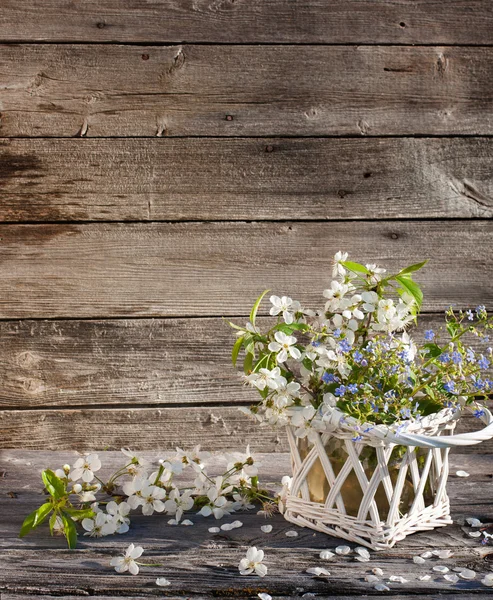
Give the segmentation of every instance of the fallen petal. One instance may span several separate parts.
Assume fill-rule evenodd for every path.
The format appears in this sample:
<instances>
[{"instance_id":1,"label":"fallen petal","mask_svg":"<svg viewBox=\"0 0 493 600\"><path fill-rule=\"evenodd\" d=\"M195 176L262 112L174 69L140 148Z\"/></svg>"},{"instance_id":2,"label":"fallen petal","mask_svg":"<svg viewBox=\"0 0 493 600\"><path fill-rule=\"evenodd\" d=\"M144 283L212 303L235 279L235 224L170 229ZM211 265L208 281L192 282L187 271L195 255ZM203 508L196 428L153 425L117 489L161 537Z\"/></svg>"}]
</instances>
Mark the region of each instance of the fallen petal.
<instances>
[{"instance_id":1,"label":"fallen petal","mask_svg":"<svg viewBox=\"0 0 493 600\"><path fill-rule=\"evenodd\" d=\"M346 555L350 553L351 552L351 548L348 546L343 545L341 546L336 547L335 552L339 555Z\"/></svg>"},{"instance_id":2,"label":"fallen petal","mask_svg":"<svg viewBox=\"0 0 493 600\"><path fill-rule=\"evenodd\" d=\"M298 532L293 530L290 530L285 533L285 535L288 537L296 537L298 536Z\"/></svg>"},{"instance_id":3,"label":"fallen petal","mask_svg":"<svg viewBox=\"0 0 493 600\"><path fill-rule=\"evenodd\" d=\"M265 525L261 526L261 531L265 533L269 533L271 532L273 528L272 525Z\"/></svg>"},{"instance_id":4,"label":"fallen petal","mask_svg":"<svg viewBox=\"0 0 493 600\"><path fill-rule=\"evenodd\" d=\"M433 571L438 572L444 574L448 572L449 570L449 568L445 566L442 566L438 565L433 567Z\"/></svg>"},{"instance_id":5,"label":"fallen petal","mask_svg":"<svg viewBox=\"0 0 493 600\"><path fill-rule=\"evenodd\" d=\"M157 585L162 587L170 585L171 583L170 581L163 577L162 578L158 578L156 579L156 583Z\"/></svg>"},{"instance_id":6,"label":"fallen petal","mask_svg":"<svg viewBox=\"0 0 493 600\"><path fill-rule=\"evenodd\" d=\"M431 577L430 575L422 575L424 576L420 576L419 579L421 581L428 581L432 578Z\"/></svg>"},{"instance_id":7,"label":"fallen petal","mask_svg":"<svg viewBox=\"0 0 493 600\"><path fill-rule=\"evenodd\" d=\"M470 517L472 518L467 518L466 521L471 527L479 527L483 524L482 523L479 519Z\"/></svg>"},{"instance_id":8,"label":"fallen petal","mask_svg":"<svg viewBox=\"0 0 493 600\"><path fill-rule=\"evenodd\" d=\"M335 555L334 553L328 550L322 550L319 555L320 558L326 560L328 560L332 559Z\"/></svg>"},{"instance_id":9,"label":"fallen petal","mask_svg":"<svg viewBox=\"0 0 493 600\"><path fill-rule=\"evenodd\" d=\"M390 591L390 587L389 589L385 584L381 583L377 583L374 585L374 589L377 591L381 592L386 591Z\"/></svg>"},{"instance_id":10,"label":"fallen petal","mask_svg":"<svg viewBox=\"0 0 493 600\"><path fill-rule=\"evenodd\" d=\"M456 574L446 574L445 576L444 574L444 579L450 582L455 584L456 583L459 581L459 576Z\"/></svg>"},{"instance_id":11,"label":"fallen petal","mask_svg":"<svg viewBox=\"0 0 493 600\"><path fill-rule=\"evenodd\" d=\"M219 527L211 527L207 530L211 533L219 533L221 531Z\"/></svg>"},{"instance_id":12,"label":"fallen petal","mask_svg":"<svg viewBox=\"0 0 493 600\"><path fill-rule=\"evenodd\" d=\"M426 560L420 556L414 556L413 558L413 562L416 564L425 564Z\"/></svg>"},{"instance_id":13,"label":"fallen petal","mask_svg":"<svg viewBox=\"0 0 493 600\"><path fill-rule=\"evenodd\" d=\"M463 470L460 470L456 472L456 476L461 477L469 477L470 475L469 473Z\"/></svg>"},{"instance_id":14,"label":"fallen petal","mask_svg":"<svg viewBox=\"0 0 493 600\"><path fill-rule=\"evenodd\" d=\"M459 576L464 579L469 580L475 579L476 575L476 572L470 569L466 569L468 568L464 569L459 573Z\"/></svg>"}]
</instances>

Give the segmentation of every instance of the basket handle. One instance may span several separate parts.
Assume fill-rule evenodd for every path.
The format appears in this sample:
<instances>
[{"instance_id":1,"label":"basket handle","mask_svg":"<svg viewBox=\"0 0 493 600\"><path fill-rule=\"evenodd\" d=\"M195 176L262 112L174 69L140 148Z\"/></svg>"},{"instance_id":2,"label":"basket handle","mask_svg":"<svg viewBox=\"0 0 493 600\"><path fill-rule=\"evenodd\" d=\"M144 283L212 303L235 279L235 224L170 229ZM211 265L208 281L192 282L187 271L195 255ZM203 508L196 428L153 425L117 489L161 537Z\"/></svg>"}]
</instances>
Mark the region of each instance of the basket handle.
<instances>
[{"instance_id":1,"label":"basket handle","mask_svg":"<svg viewBox=\"0 0 493 600\"><path fill-rule=\"evenodd\" d=\"M447 436L431 436L416 434L411 434L401 433L397 434L387 433L383 439L399 445L427 448L447 448L473 445L493 438L493 415L487 408L481 405L467 405L466 408L472 412L477 409L483 410L483 414L480 418L485 425L483 429L478 431Z\"/></svg>"}]
</instances>

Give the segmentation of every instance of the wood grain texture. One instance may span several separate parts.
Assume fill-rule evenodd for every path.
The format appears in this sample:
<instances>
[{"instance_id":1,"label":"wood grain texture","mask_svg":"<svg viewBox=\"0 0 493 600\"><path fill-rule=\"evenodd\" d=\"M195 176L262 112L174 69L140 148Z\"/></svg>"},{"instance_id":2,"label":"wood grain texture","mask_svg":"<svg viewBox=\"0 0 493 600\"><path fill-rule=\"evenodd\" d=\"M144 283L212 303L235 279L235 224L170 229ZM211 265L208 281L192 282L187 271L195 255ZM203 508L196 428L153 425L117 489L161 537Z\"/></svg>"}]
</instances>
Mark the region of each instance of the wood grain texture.
<instances>
[{"instance_id":1,"label":"wood grain texture","mask_svg":"<svg viewBox=\"0 0 493 600\"><path fill-rule=\"evenodd\" d=\"M83 5L62 0L45 0L42 5L32 0L25 0L21 5L13 0L3 0L0 18L0 40L4 41L123 42L211 42L254 43L258 42L335 43L389 43L492 44L493 13L491 3L486 0L466 0L415 2L411 0L373 2L369 0L332 0L329 4L316 0L251 0L247 2L202 0L191 2L178 2L171 0L156 0L151 3L140 0L129 3L124 0L85 0Z\"/></svg>"},{"instance_id":2,"label":"wood grain texture","mask_svg":"<svg viewBox=\"0 0 493 600\"><path fill-rule=\"evenodd\" d=\"M181 407L160 407L151 408L46 409L36 410L0 410L0 448L61 450L69 448L83 451L113 449L129 446L137 450L168 450L182 445L192 446L199 445L208 450L233 451L251 444L252 450L266 452L283 452L289 449L284 429L259 428L256 422L241 413L237 406ZM493 440L474 446L465 446L453 452L478 454L493 453ZM461 431L479 430L482 426L474 417L468 416L461 421Z\"/></svg>"},{"instance_id":3,"label":"wood grain texture","mask_svg":"<svg viewBox=\"0 0 493 600\"><path fill-rule=\"evenodd\" d=\"M242 385L241 372L231 366L231 350L234 339L233 331L219 318L197 319L156 319L85 321L0 321L0 368L2 375L0 390L0 409L95 407L122 407L188 405L250 404L258 401L259 397L254 390ZM444 321L442 315L423 315L418 330L411 332L415 340L423 340L423 331L431 328L438 332ZM472 336L468 341L479 352L484 354L487 344ZM271 319L260 318L257 324L265 331L271 324ZM243 325L244 319L233 319Z\"/></svg>"},{"instance_id":4,"label":"wood grain texture","mask_svg":"<svg viewBox=\"0 0 493 600\"><path fill-rule=\"evenodd\" d=\"M248 314L255 299L262 290L269 288L280 294L288 292L307 305L320 306L321 293L329 281L332 256L343 247L353 258L381 264L393 271L428 257L432 262L417 276L425 291L424 311L441 311L451 303L467 307L481 303L491 307L493 299L493 265L489 259L493 224L490 220L469 222L466 228L461 221L294 223L236 223L37 225L5 225L1 226L2 260L0 266L0 318L142 316L203 316Z\"/></svg>"},{"instance_id":5,"label":"wood grain texture","mask_svg":"<svg viewBox=\"0 0 493 600\"><path fill-rule=\"evenodd\" d=\"M273 220L326 219L471 218L493 216L493 140L484 138L448 139L321 139L317 138L231 139L167 139L143 140L133 139L21 139L0 141L0 188L2 195L0 217L1 221L184 220Z\"/></svg>"},{"instance_id":6,"label":"wood grain texture","mask_svg":"<svg viewBox=\"0 0 493 600\"><path fill-rule=\"evenodd\" d=\"M493 47L297 46L184 46L44 45L4 45L0 52L0 88L2 92L0 135L4 137L29 136L167 136L200 135L207 136L330 135L493 134L492 101Z\"/></svg>"},{"instance_id":7,"label":"wood grain texture","mask_svg":"<svg viewBox=\"0 0 493 600\"><path fill-rule=\"evenodd\" d=\"M115 597L128 596L135 598L153 597L164 592L155 585L156 576L166 576L172 583L165 591L167 596L184 598L227 597L253 598L261 591L283 598L312 593L321 598L339 598L343 596L353 600L367 594L373 596L375 591L363 578L375 567L383 568L386 577L397 573L408 579L406 584L393 583L386 597L403 599L439 597L448 600L467 600L489 598L490 594L480 583L483 574L491 571L492 550L467 536L461 527L465 517L475 516L489 523L492 519L488 484L493 465L492 456L477 457L451 456L451 472L465 468L472 474L468 480L461 480L451 475L448 486L454 525L408 537L391 550L379 553L371 553L371 561L365 564L355 561L353 556L336 558L328 564L317 558L321 549L333 549L342 542L334 538L289 524L279 514L267 520L274 527L271 534L261 533L260 528L266 521L253 512L234 515L228 522L238 518L244 523L242 528L218 534L208 532L209 527L218 523L193 515L194 529L169 526L165 516L156 514L150 517L134 515L130 532L123 538L116 536L94 539L80 536L77 551L65 550L63 539L50 537L42 528L20 541L16 536L24 516L42 501L39 470L47 465L54 466L75 460L74 453L42 453L5 451L2 455L0 468L5 474L0 480L2 571L1 594L18 600L26 595ZM161 568L143 567L138 577L118 576L109 566L109 560L131 542L143 544L146 550L143 562L163 563ZM246 548L255 545L265 550L265 559L269 572L265 579L239 577L237 565ZM289 459L287 454L273 455L264 454L259 457L262 461L261 478L272 489L278 489L282 474L289 472ZM449 566L473 568L477 573L476 580L453 585L431 570L438 563ZM411 558L427 549L451 549L454 553L452 558L440 561L430 560L422 566L414 565ZM101 458L109 473L122 463L117 453L103 453ZM315 566L328 567L331 573L329 580L318 579L306 573L306 569ZM212 472L219 472L222 460L211 459ZM431 581L420 582L418 576L432 573ZM296 538L286 537L285 532L294 529L299 533Z\"/></svg>"}]
</instances>

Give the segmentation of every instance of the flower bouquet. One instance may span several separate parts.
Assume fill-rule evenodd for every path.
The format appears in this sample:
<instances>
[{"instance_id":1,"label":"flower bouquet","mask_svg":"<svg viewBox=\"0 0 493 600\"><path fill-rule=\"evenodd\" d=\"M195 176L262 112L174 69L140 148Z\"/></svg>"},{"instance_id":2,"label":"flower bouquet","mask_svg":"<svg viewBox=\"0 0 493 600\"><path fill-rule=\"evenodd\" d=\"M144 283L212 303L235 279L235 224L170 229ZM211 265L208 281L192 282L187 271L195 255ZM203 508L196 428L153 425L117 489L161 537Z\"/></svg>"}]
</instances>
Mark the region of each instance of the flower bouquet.
<instances>
[{"instance_id":1,"label":"flower bouquet","mask_svg":"<svg viewBox=\"0 0 493 600\"><path fill-rule=\"evenodd\" d=\"M472 311L447 309L443 328L426 330L418 342L406 330L416 322L424 295L412 276L426 261L390 274L375 265L349 262L347 253L337 252L334 261L332 281L323 294L326 300L323 309L313 310L288 297L270 296L270 314L277 319L267 331L261 331L255 316L266 291L256 301L247 324L243 327L230 323L238 335L231 354L234 366L242 349L245 383L260 393L260 404L241 409L263 426L286 427L294 475L281 496L281 510L287 520L379 550L388 548L414 531L431 529L451 523L446 488L450 447L474 444L493 437L493 415L480 403L493 389L493 382L488 377L492 351L487 335L493 324L483 305ZM467 409L485 425L481 431L452 435L456 424Z\"/></svg>"}]
</instances>

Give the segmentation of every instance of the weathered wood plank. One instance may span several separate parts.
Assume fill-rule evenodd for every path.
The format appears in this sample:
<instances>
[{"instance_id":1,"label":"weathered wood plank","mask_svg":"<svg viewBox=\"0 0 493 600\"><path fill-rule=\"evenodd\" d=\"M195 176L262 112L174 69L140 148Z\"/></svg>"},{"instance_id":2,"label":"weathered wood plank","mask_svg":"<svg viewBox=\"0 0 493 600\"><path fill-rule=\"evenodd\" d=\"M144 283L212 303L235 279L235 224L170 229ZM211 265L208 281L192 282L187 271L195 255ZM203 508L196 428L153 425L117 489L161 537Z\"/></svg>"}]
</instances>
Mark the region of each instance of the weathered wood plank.
<instances>
[{"instance_id":1,"label":"weathered wood plank","mask_svg":"<svg viewBox=\"0 0 493 600\"><path fill-rule=\"evenodd\" d=\"M465 516L478 516L486 522L492 513L480 513L473 500L483 501L482 511L489 501L487 482L492 466L492 457L451 457L451 471L466 467L471 474L470 482L451 477L448 487L455 524L435 531L419 533L402 541L392 550L372 555L370 563L360 564L351 557L339 557L328 564L317 558L321 548L335 548L341 541L308 529L295 528L277 515L268 520L274 526L271 534L262 533L259 526L266 522L256 514L246 513L234 515L244 523L242 528L218 534L209 533L210 519L192 516L195 526L184 534L182 528L167 526L167 518L160 515L150 517L134 516L130 534L96 539L81 537L77 551L65 551L63 540L50 537L41 529L21 541L15 536L26 511L40 503L39 469L49 464L53 466L73 459L75 455L22 452L4 452L0 465L7 473L0 481L0 503L4 517L0 525L3 552L1 589L15 598L23 594L112 596L119 594L135 597L147 597L163 592L155 587L155 576L165 576L172 582L165 594L192 597L228 596L251 597L262 591L278 596L316 592L318 597L359 597L363 594L373 594L373 587L362 580L374 567L381 567L387 576L398 573L410 581L406 584L391 584L392 592L386 596L402 598L429 597L430 592L450 600L488 597L487 590L479 584L480 575L491 570L491 549L466 536L460 527ZM138 577L118 577L109 566L109 560L131 541L144 545L146 561L164 564L162 568L143 568ZM264 549L269 572L264 581L256 578L243 579L238 575L237 564L246 547L254 544ZM479 573L474 581L452 586L431 569L438 562L453 567L459 566L473 568ZM281 475L289 468L289 457L282 455L261 455L261 472L278 487ZM453 558L439 561L430 560L423 566L413 565L412 557L428 549L453 549ZM329 582L306 575L306 568L321 565L332 571ZM101 459L111 472L120 461L117 453L104 453ZM472 506L459 499L465 484L468 488L467 496ZM421 582L417 577L427 573L433 574L430 582ZM225 462L221 457L217 462L211 458L211 464L219 470ZM287 538L285 532L297 529L299 537ZM17 496L8 495L7 490L19 492Z\"/></svg>"},{"instance_id":2,"label":"weathered wood plank","mask_svg":"<svg viewBox=\"0 0 493 600\"><path fill-rule=\"evenodd\" d=\"M237 406L183 407L157 406L153 408L131 408L4 410L0 411L0 448L61 450L67 448L83 451L89 450L118 449L126 445L143 450L167 450L181 445L193 446L200 444L206 450L231 450L244 447L249 443L254 451L271 452L287 451L288 447L284 429L258 428L257 423L240 412ZM476 446L464 446L456 451L465 453L492 453L493 442L489 441ZM461 423L461 430L466 431L481 429L481 424L473 417L465 417Z\"/></svg>"},{"instance_id":3,"label":"weathered wood plank","mask_svg":"<svg viewBox=\"0 0 493 600\"><path fill-rule=\"evenodd\" d=\"M117 405L127 406L188 404L253 403L259 399L255 392L242 384L240 374L231 366L231 349L234 338L232 330L219 318L198 319L155 319L88 321L0 321L0 367L2 374L0 389L0 408L15 409L46 407L93 407ZM445 322L441 315L423 315L418 330L413 333L415 340L422 340L423 330L431 328L438 332ZM487 345L471 335L470 343L478 351L484 353ZM270 320L262 318L257 321L263 331L270 326ZM244 318L234 319L242 325Z\"/></svg>"},{"instance_id":4,"label":"weathered wood plank","mask_svg":"<svg viewBox=\"0 0 493 600\"><path fill-rule=\"evenodd\" d=\"M0 136L160 136L201 135L207 136L272 135L493 134L492 80L493 76L493 47L297 46L168 46L148 47L108 45L44 45L3 45L0 54L0 87L2 94Z\"/></svg>"},{"instance_id":5,"label":"weathered wood plank","mask_svg":"<svg viewBox=\"0 0 493 600\"><path fill-rule=\"evenodd\" d=\"M284 0L256 0L243 3L231 1L219 3L210 0L192 3L167 0L128 3L123 0L107 0L103 3L92 0L85 0L84 5L57 0L45 0L42 5L27 0L20 5L14 0L3 0L0 18L0 41L102 42L190 42L255 43L259 42L338 43L389 43L492 44L493 11L488 0L462 0L418 3L408 0L397 3L386 0L375 3L370 0L332 0L329 5L313 0L305 0L294 3Z\"/></svg>"},{"instance_id":6,"label":"weathered wood plank","mask_svg":"<svg viewBox=\"0 0 493 600\"><path fill-rule=\"evenodd\" d=\"M431 258L430 266L417 276L425 287L424 311L442 310L451 303L467 306L483 303L491 307L493 299L493 266L489 260L493 222L477 220L465 225L459 221L296 223L235 223L39 225L5 225L1 226L2 260L0 267L0 318L65 317L230 315L247 314L260 291L269 288L279 293L289 293L308 305L319 306L322 291L330 278L330 262L334 252L342 248L348 250L353 258L384 264L390 269L396 269L425 258Z\"/></svg>"},{"instance_id":7,"label":"weathered wood plank","mask_svg":"<svg viewBox=\"0 0 493 600\"><path fill-rule=\"evenodd\" d=\"M176 220L351 219L493 217L493 141L489 139L307 139L157 139L153 141L134 139L21 139L0 141L0 187L2 194L0 217L1 221L140 220Z\"/></svg>"}]
</instances>

